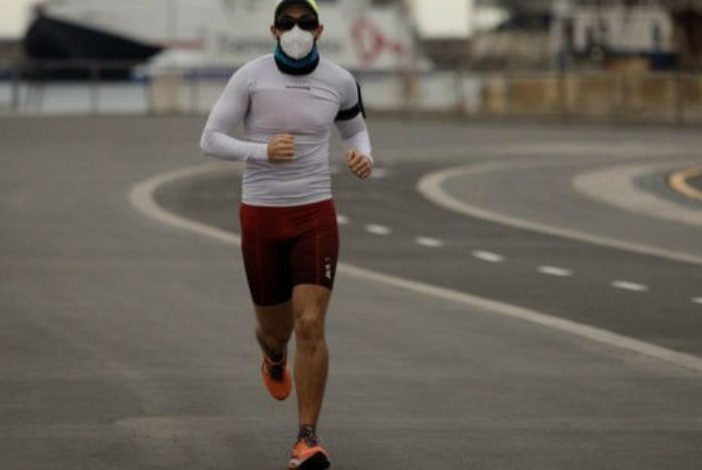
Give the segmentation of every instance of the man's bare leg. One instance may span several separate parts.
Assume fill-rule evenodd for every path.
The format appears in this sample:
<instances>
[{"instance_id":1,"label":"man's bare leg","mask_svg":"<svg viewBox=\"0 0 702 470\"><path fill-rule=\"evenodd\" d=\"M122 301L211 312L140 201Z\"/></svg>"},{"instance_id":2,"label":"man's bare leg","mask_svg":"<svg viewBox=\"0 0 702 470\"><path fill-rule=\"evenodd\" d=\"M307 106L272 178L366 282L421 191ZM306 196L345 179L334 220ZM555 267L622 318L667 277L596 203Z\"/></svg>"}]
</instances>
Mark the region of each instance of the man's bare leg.
<instances>
[{"instance_id":1,"label":"man's bare leg","mask_svg":"<svg viewBox=\"0 0 702 470\"><path fill-rule=\"evenodd\" d=\"M282 356L285 351L292 334L294 326L294 317L291 301L285 303L269 307L255 306L258 323L256 331L256 337L264 353L270 358L276 360Z\"/></svg>"},{"instance_id":2,"label":"man's bare leg","mask_svg":"<svg viewBox=\"0 0 702 470\"><path fill-rule=\"evenodd\" d=\"M298 403L300 425L316 426L320 415L328 373L328 352L325 337L325 318L331 294L330 290L324 287L315 285L299 285L294 288L293 298L294 327L296 339L295 380Z\"/></svg>"}]
</instances>

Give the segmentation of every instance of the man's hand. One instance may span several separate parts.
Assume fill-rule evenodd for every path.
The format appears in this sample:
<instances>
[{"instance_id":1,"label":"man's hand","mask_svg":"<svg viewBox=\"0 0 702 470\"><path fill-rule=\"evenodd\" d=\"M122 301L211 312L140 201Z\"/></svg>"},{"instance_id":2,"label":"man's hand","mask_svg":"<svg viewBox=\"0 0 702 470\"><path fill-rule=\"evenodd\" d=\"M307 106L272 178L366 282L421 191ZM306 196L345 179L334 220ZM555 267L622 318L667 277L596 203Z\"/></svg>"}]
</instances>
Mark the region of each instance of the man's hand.
<instances>
[{"instance_id":1,"label":"man's hand","mask_svg":"<svg viewBox=\"0 0 702 470\"><path fill-rule=\"evenodd\" d=\"M352 149L347 152L346 159L348 166L353 173L359 178L365 180L371 176L372 172L372 164L370 158L357 151Z\"/></svg>"},{"instance_id":2,"label":"man's hand","mask_svg":"<svg viewBox=\"0 0 702 470\"><path fill-rule=\"evenodd\" d=\"M295 153L295 147L294 136L290 134L280 134L274 136L268 145L268 155L269 161L276 163L288 162L294 159Z\"/></svg>"}]
</instances>

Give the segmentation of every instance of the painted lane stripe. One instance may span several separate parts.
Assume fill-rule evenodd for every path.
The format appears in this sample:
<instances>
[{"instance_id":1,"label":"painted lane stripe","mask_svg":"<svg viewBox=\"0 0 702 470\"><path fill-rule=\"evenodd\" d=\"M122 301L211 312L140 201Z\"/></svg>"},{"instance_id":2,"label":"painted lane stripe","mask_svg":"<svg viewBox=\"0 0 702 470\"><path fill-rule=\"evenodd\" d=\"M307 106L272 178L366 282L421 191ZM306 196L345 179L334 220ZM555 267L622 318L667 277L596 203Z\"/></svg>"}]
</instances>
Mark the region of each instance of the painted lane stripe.
<instances>
[{"instance_id":1,"label":"painted lane stripe","mask_svg":"<svg viewBox=\"0 0 702 470\"><path fill-rule=\"evenodd\" d=\"M387 170L382 168L374 168L372 174L371 173L371 178L376 179L382 179L388 177L388 173L389 174Z\"/></svg>"},{"instance_id":2,"label":"painted lane stripe","mask_svg":"<svg viewBox=\"0 0 702 470\"><path fill-rule=\"evenodd\" d=\"M702 191L689 183L689 180L702 175L702 168L692 168L686 170L674 173L670 176L668 181L671 188L680 193L690 198L702 201Z\"/></svg>"},{"instance_id":3,"label":"painted lane stripe","mask_svg":"<svg viewBox=\"0 0 702 470\"><path fill-rule=\"evenodd\" d=\"M381 236L386 236L391 234L393 230L388 227L381 225L374 224L370 224L365 226L366 231L372 234L373 234Z\"/></svg>"},{"instance_id":4,"label":"painted lane stripe","mask_svg":"<svg viewBox=\"0 0 702 470\"><path fill-rule=\"evenodd\" d=\"M699 298L694 298L693 297L692 302L696 304L702 305L702 297L697 297Z\"/></svg>"},{"instance_id":5,"label":"painted lane stripe","mask_svg":"<svg viewBox=\"0 0 702 470\"><path fill-rule=\"evenodd\" d=\"M611 283L611 286L618 289L630 291L635 292L644 292L649 290L647 286L641 284L625 281L615 281Z\"/></svg>"},{"instance_id":6,"label":"painted lane stripe","mask_svg":"<svg viewBox=\"0 0 702 470\"><path fill-rule=\"evenodd\" d=\"M486 251L479 250L473 252L472 255L476 258L483 261L493 263L501 263L505 261L505 257L499 254Z\"/></svg>"},{"instance_id":7,"label":"painted lane stripe","mask_svg":"<svg viewBox=\"0 0 702 470\"><path fill-rule=\"evenodd\" d=\"M222 163L209 163L188 167L158 175L142 183L136 185L130 190L129 199L132 205L144 214L157 221L175 228L187 230L226 243L241 244L241 238L227 231L211 226L199 223L165 210L155 202L154 195L158 187L170 182L210 174L215 174L225 171L237 170L237 174L241 174L241 169L234 165Z\"/></svg>"},{"instance_id":8,"label":"painted lane stripe","mask_svg":"<svg viewBox=\"0 0 702 470\"><path fill-rule=\"evenodd\" d=\"M632 213L640 214L670 222L681 223L698 227L702 227L702 213L694 208L681 206L678 202L671 201L651 191L644 191L637 182L642 179L661 172L670 172L671 162L663 164L624 164L597 169L577 174L572 180L572 186L576 193L592 201Z\"/></svg>"},{"instance_id":9,"label":"painted lane stripe","mask_svg":"<svg viewBox=\"0 0 702 470\"><path fill-rule=\"evenodd\" d=\"M454 178L499 170L508 166L504 163L492 162L449 168L428 174L421 178L417 184L417 190L428 200L438 206L454 212L475 218L538 233L565 238L588 243L594 245L618 249L634 253L654 256L665 259L693 264L702 265L702 256L654 247L647 245L595 235L571 229L548 225L502 214L469 204L450 194L444 187L445 182ZM517 166L513 163L510 168Z\"/></svg>"},{"instance_id":10,"label":"painted lane stripe","mask_svg":"<svg viewBox=\"0 0 702 470\"><path fill-rule=\"evenodd\" d=\"M337 223L340 225L347 225L350 223L350 219L346 216L339 214L337 214Z\"/></svg>"},{"instance_id":11,"label":"painted lane stripe","mask_svg":"<svg viewBox=\"0 0 702 470\"><path fill-rule=\"evenodd\" d=\"M480 309L497 315L529 322L565 333L642 355L702 374L702 358L679 352L605 330L501 302L471 295L466 293L398 277L391 276L343 263L339 263L339 273L363 280L397 288L466 306L469 312L474 309ZM155 203L154 194L159 186L180 179L222 171L225 167L231 171L231 165L226 166L210 164L186 168L155 176L132 187L129 192L129 200L133 207L147 217L178 229L182 229L232 245L240 245L241 239L238 235L178 216L165 210Z\"/></svg>"},{"instance_id":12,"label":"painted lane stripe","mask_svg":"<svg viewBox=\"0 0 702 470\"><path fill-rule=\"evenodd\" d=\"M434 238L426 237L415 237L415 243L421 246L432 248L439 248L444 246L444 243L440 240Z\"/></svg>"},{"instance_id":13,"label":"painted lane stripe","mask_svg":"<svg viewBox=\"0 0 702 470\"><path fill-rule=\"evenodd\" d=\"M551 266L540 266L537 271L542 274L558 277L570 277L574 274L572 271L567 269Z\"/></svg>"}]
</instances>

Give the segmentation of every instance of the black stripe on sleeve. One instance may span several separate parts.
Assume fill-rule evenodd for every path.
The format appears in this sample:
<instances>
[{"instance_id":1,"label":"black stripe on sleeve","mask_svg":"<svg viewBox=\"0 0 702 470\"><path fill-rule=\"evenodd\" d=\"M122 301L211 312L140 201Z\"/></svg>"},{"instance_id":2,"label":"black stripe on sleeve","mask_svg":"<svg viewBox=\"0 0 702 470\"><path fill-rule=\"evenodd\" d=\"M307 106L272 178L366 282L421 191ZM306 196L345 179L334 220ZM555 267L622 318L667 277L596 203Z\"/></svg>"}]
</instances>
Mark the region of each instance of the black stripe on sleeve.
<instances>
[{"instance_id":1,"label":"black stripe on sleeve","mask_svg":"<svg viewBox=\"0 0 702 470\"><path fill-rule=\"evenodd\" d=\"M364 119L366 119L366 112L364 106L363 101L360 84L356 82L358 93L358 98L359 100L358 105L360 108L361 113Z\"/></svg>"},{"instance_id":2,"label":"black stripe on sleeve","mask_svg":"<svg viewBox=\"0 0 702 470\"><path fill-rule=\"evenodd\" d=\"M335 121L347 121L353 119L360 114L362 115L365 120L366 114L361 93L360 85L356 82L358 93L358 103L350 109L344 110L340 110L335 119Z\"/></svg>"}]
</instances>

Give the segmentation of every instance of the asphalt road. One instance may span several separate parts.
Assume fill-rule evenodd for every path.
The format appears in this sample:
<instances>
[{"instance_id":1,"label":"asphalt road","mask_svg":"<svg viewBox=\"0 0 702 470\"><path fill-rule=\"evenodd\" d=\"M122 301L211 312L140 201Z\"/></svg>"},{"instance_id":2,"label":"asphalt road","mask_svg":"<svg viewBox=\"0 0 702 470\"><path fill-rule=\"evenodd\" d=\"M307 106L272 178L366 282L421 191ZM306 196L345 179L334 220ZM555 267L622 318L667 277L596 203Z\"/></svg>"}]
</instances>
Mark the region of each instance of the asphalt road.
<instances>
[{"instance_id":1,"label":"asphalt road","mask_svg":"<svg viewBox=\"0 0 702 470\"><path fill-rule=\"evenodd\" d=\"M196 146L202 119L66 118L2 120L0 127L0 221L0 451L5 469L89 468L202 468L283 469L294 432L294 405L273 403L262 390L247 289L237 247L162 224L137 212L127 198L131 186L152 176L203 161ZM651 468L697 469L702 453L702 381L699 372L475 307L341 274L328 325L333 369L321 429L337 469ZM341 171L335 181L339 212L348 218L342 233L344 261L380 272L489 298L588 324L700 357L702 307L691 301L700 295L701 266L507 227L439 209L417 194L415 184L422 175L448 166L546 155L579 164L594 154L618 163L624 154L657 161L669 151L692 156L702 140L693 130L580 127L574 128L374 120L373 125L377 153L388 174L363 185ZM178 180L157 190L158 202L188 218L236 232L237 177L231 169L211 175ZM550 195L556 206L573 189L556 177L552 186L534 185L530 190ZM618 211L594 201L578 203L600 212L603 226L616 225ZM631 212L650 233L664 231L669 223ZM515 185L513 180L481 190L482 200L491 200ZM491 210L514 210L530 201L508 197ZM537 271L548 264L573 271L569 278ZM626 290L610 285L615 279L647 286L645 291ZM465 185L452 182L455 197L466 197ZM699 228L688 226L689 238L699 237ZM580 204L568 216L578 224ZM586 219L581 229L593 231Z\"/></svg>"},{"instance_id":2,"label":"asphalt road","mask_svg":"<svg viewBox=\"0 0 702 470\"><path fill-rule=\"evenodd\" d=\"M689 184L698 190L702 191L702 175L701 175L688 179L688 184Z\"/></svg>"}]
</instances>

